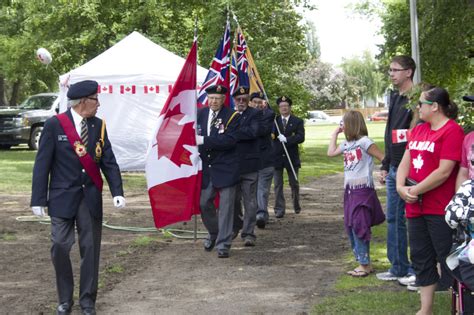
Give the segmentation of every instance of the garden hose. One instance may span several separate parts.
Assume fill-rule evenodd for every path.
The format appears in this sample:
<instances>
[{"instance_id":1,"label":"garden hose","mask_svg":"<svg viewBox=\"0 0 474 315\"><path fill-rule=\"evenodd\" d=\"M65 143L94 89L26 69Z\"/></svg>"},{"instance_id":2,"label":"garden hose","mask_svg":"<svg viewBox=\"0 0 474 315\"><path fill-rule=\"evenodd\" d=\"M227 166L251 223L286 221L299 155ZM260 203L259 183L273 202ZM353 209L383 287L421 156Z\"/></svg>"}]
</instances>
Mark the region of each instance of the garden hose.
<instances>
[{"instance_id":1,"label":"garden hose","mask_svg":"<svg viewBox=\"0 0 474 315\"><path fill-rule=\"evenodd\" d=\"M130 227L111 225L106 221L103 221L102 225L107 228L114 230L126 231L133 232L159 232L163 234L163 236L174 237L178 239L194 239L194 231L189 230L173 229L158 229L154 227ZM16 217L16 220L20 222L37 222L41 224L50 224L50 217L40 217L33 215L29 216L22 216ZM197 239L203 239L207 233L202 231L197 231Z\"/></svg>"}]
</instances>

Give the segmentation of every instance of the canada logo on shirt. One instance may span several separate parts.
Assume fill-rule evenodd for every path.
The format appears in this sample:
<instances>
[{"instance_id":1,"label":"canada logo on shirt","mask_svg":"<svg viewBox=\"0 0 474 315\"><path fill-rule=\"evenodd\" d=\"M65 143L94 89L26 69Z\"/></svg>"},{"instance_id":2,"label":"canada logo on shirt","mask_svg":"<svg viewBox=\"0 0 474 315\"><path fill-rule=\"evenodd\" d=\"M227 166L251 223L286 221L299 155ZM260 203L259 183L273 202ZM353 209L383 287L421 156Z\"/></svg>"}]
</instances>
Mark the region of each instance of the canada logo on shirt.
<instances>
[{"instance_id":1,"label":"canada logo on shirt","mask_svg":"<svg viewBox=\"0 0 474 315\"><path fill-rule=\"evenodd\" d=\"M354 149L350 150L344 152L344 161L345 169L348 170L352 170L355 168L362 158L362 151L360 147L361 146L359 146Z\"/></svg>"}]
</instances>

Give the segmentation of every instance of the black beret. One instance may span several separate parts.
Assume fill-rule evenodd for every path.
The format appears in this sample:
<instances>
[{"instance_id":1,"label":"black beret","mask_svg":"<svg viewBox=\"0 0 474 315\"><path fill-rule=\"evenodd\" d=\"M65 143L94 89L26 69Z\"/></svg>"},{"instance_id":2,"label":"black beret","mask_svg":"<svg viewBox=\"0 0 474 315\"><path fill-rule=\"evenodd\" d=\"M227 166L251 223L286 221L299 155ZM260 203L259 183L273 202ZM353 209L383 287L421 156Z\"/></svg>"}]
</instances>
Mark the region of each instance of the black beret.
<instances>
[{"instance_id":1,"label":"black beret","mask_svg":"<svg viewBox=\"0 0 474 315\"><path fill-rule=\"evenodd\" d=\"M463 100L469 102L474 102L474 95L465 95L467 96L463 96Z\"/></svg>"},{"instance_id":2,"label":"black beret","mask_svg":"<svg viewBox=\"0 0 474 315\"><path fill-rule=\"evenodd\" d=\"M225 86L221 85L214 85L209 87L205 90L207 94L220 94L224 95L227 93L227 89Z\"/></svg>"},{"instance_id":3,"label":"black beret","mask_svg":"<svg viewBox=\"0 0 474 315\"><path fill-rule=\"evenodd\" d=\"M265 96L263 92L255 92L250 95L250 100L253 100L255 98L259 98L264 100L265 98Z\"/></svg>"},{"instance_id":4,"label":"black beret","mask_svg":"<svg viewBox=\"0 0 474 315\"><path fill-rule=\"evenodd\" d=\"M285 96L283 96L279 97L276 101L277 105L278 105L282 102L287 102L289 105L290 106L292 105L292 101L289 97Z\"/></svg>"},{"instance_id":5,"label":"black beret","mask_svg":"<svg viewBox=\"0 0 474 315\"><path fill-rule=\"evenodd\" d=\"M71 85L68 90L67 95L68 98L72 100L83 98L97 93L98 91L98 84L96 81L90 80L84 80L86 81L81 81Z\"/></svg>"},{"instance_id":6,"label":"black beret","mask_svg":"<svg viewBox=\"0 0 474 315\"><path fill-rule=\"evenodd\" d=\"M249 87L245 86L239 86L233 94L232 96L234 97L242 95L249 95L249 89L250 91Z\"/></svg>"}]
</instances>

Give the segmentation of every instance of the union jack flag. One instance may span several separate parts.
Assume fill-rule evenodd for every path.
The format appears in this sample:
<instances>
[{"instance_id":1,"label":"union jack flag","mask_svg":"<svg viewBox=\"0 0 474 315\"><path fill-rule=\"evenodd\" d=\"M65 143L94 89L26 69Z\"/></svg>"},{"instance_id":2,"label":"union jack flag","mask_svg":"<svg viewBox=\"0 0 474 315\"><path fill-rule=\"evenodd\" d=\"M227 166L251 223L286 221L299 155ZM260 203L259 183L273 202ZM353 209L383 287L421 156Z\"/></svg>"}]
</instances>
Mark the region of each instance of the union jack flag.
<instances>
[{"instance_id":1,"label":"union jack flag","mask_svg":"<svg viewBox=\"0 0 474 315\"><path fill-rule=\"evenodd\" d=\"M233 50L232 51L231 59L230 86L230 95L234 95L233 94L239 85L239 76L237 67L235 45ZM233 110L235 108L234 105L233 98L231 98L230 101L230 106Z\"/></svg>"},{"instance_id":2,"label":"union jack flag","mask_svg":"<svg viewBox=\"0 0 474 315\"><path fill-rule=\"evenodd\" d=\"M198 94L198 108L206 106L208 101L207 94L204 90L210 86L218 84L225 86L228 90L228 92L225 105L229 106L229 94L230 87L229 80L230 53L231 49L230 30L230 22L231 21L227 20L225 31L223 37L220 42L218 49L212 62L205 80Z\"/></svg>"},{"instance_id":3,"label":"union jack flag","mask_svg":"<svg viewBox=\"0 0 474 315\"><path fill-rule=\"evenodd\" d=\"M237 31L237 49L236 47L237 53L237 65L239 81L239 85L244 86L249 86L248 64L247 55L247 46L245 38L241 29L238 26Z\"/></svg>"}]
</instances>

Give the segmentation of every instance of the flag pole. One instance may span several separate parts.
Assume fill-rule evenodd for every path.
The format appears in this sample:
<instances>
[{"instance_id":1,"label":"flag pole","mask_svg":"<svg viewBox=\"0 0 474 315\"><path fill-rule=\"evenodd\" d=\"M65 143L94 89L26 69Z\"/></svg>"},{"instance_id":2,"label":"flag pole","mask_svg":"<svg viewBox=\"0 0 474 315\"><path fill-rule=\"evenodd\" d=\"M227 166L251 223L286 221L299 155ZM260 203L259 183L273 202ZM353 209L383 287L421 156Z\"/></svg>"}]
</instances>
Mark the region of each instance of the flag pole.
<instances>
[{"instance_id":1,"label":"flag pole","mask_svg":"<svg viewBox=\"0 0 474 315\"><path fill-rule=\"evenodd\" d=\"M289 155L288 151L284 142L281 142L282 145L286 156L293 174L296 181L298 181L298 178L292 162L289 156ZM267 106L269 106L269 102L268 97L262 84L260 87L261 88L263 92L265 97L265 101L267 102ZM232 11L233 18L237 24L237 27L243 32L241 28L240 27L239 23L235 14L236 13ZM278 134L282 134L275 117L274 121Z\"/></svg>"},{"instance_id":2,"label":"flag pole","mask_svg":"<svg viewBox=\"0 0 474 315\"><path fill-rule=\"evenodd\" d=\"M194 214L194 243L198 242L197 241L197 214ZM194 35L194 39L196 42L196 56L197 54L197 15L195 18ZM196 106L197 106L198 97L197 88L197 82L196 81L196 84L195 92ZM197 109L195 112L195 116L194 119L196 123L197 121ZM197 61L196 63L196 72L197 70ZM197 127L195 130L197 136ZM196 75L196 80L197 81L197 76Z\"/></svg>"}]
</instances>

